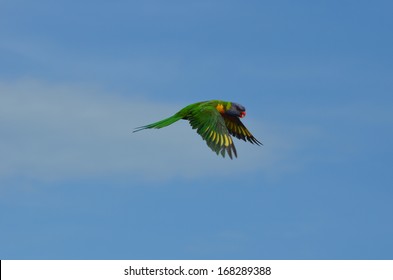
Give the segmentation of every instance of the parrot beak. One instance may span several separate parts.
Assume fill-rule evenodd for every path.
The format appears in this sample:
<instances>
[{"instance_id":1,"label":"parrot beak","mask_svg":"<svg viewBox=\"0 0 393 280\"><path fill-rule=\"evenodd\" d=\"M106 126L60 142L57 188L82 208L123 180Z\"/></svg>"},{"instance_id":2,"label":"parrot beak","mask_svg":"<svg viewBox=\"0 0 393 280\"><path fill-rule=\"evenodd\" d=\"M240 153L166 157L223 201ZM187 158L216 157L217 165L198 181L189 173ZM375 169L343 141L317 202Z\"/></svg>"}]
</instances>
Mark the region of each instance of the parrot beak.
<instances>
[{"instance_id":1,"label":"parrot beak","mask_svg":"<svg viewBox=\"0 0 393 280\"><path fill-rule=\"evenodd\" d=\"M246 113L247 112L243 111L241 112L240 113L240 118L241 118L245 117Z\"/></svg>"}]
</instances>

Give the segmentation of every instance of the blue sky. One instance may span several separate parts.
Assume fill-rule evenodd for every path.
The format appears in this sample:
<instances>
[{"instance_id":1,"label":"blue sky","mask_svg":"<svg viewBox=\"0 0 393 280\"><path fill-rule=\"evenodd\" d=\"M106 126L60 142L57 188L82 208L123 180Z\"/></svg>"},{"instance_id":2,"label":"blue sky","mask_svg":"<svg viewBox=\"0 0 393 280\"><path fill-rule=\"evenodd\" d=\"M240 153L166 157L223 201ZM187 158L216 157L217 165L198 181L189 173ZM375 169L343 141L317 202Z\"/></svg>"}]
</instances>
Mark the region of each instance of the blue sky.
<instances>
[{"instance_id":1,"label":"blue sky","mask_svg":"<svg viewBox=\"0 0 393 280\"><path fill-rule=\"evenodd\" d=\"M393 47L392 1L47 1L5 1L0 4L0 235L0 259L393 259L393 148ZM260 147L239 141L235 142L239 157L235 160L216 156L186 122L179 122L165 129L132 133L133 128L162 119L191 103L211 98L238 102L247 108L246 127L265 145Z\"/></svg>"}]
</instances>

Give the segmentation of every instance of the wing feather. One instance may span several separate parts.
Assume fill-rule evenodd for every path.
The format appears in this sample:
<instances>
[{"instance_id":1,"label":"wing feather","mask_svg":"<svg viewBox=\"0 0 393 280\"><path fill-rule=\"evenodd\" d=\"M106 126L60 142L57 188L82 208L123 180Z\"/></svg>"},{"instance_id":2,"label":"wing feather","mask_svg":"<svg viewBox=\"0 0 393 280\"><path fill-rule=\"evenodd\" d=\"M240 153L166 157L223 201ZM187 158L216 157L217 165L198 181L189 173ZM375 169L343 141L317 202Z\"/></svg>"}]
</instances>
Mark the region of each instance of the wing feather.
<instances>
[{"instance_id":1,"label":"wing feather","mask_svg":"<svg viewBox=\"0 0 393 280\"><path fill-rule=\"evenodd\" d=\"M226 153L232 160L233 156L237 157L237 153L231 137L230 132L227 127L224 119L214 106L204 106L202 104L191 111L187 118L189 121L192 128L197 130L196 131L213 151L217 154L221 154L224 158Z\"/></svg>"},{"instance_id":2,"label":"wing feather","mask_svg":"<svg viewBox=\"0 0 393 280\"><path fill-rule=\"evenodd\" d=\"M224 115L224 120L228 130L231 135L239 139L250 142L250 143L258 145L264 145L254 137L244 125L240 120L239 118L230 116Z\"/></svg>"}]
</instances>

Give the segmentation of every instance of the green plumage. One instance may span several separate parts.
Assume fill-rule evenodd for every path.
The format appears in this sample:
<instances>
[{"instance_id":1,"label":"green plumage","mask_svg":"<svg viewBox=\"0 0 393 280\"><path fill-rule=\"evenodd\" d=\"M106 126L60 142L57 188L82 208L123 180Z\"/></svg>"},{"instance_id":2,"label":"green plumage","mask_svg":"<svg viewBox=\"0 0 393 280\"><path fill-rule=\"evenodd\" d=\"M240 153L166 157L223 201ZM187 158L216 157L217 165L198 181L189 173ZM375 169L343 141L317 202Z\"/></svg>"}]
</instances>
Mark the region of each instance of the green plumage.
<instances>
[{"instance_id":1,"label":"green plumage","mask_svg":"<svg viewBox=\"0 0 393 280\"><path fill-rule=\"evenodd\" d=\"M157 129L165 127L172 124L177 121L183 119L189 121L191 126L203 139L212 150L218 154L220 153L224 157L226 152L232 160L232 155L237 156L237 152L232 139L231 135L254 144L260 145L263 144L253 137L253 136L242 123L239 118L245 117L245 109L242 105L235 103L218 100L212 100L210 101L199 102L187 106L172 116L163 120L144 126L136 128L134 132L146 129L156 128Z\"/></svg>"}]
</instances>

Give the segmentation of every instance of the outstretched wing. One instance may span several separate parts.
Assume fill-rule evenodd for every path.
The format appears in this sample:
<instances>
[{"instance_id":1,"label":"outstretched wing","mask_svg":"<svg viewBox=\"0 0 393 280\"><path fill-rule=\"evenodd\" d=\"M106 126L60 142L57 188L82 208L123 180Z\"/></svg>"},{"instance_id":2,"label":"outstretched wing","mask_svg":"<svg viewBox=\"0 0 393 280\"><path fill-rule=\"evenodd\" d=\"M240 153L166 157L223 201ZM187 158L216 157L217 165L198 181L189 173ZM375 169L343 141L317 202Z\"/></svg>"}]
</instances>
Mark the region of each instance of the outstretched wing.
<instances>
[{"instance_id":1,"label":"outstretched wing","mask_svg":"<svg viewBox=\"0 0 393 280\"><path fill-rule=\"evenodd\" d=\"M189 120L190 124L203 139L212 150L218 154L221 153L222 156L225 157L225 151L232 160L232 154L237 158L237 153L232 139L226 126L223 118L216 108L211 106L202 106L197 107L191 111L187 118Z\"/></svg>"},{"instance_id":2,"label":"outstretched wing","mask_svg":"<svg viewBox=\"0 0 393 280\"><path fill-rule=\"evenodd\" d=\"M264 145L254 137L244 125L240 120L238 117L235 117L224 115L224 118L226 126L230 134L239 139L250 142L251 143L259 145Z\"/></svg>"}]
</instances>

